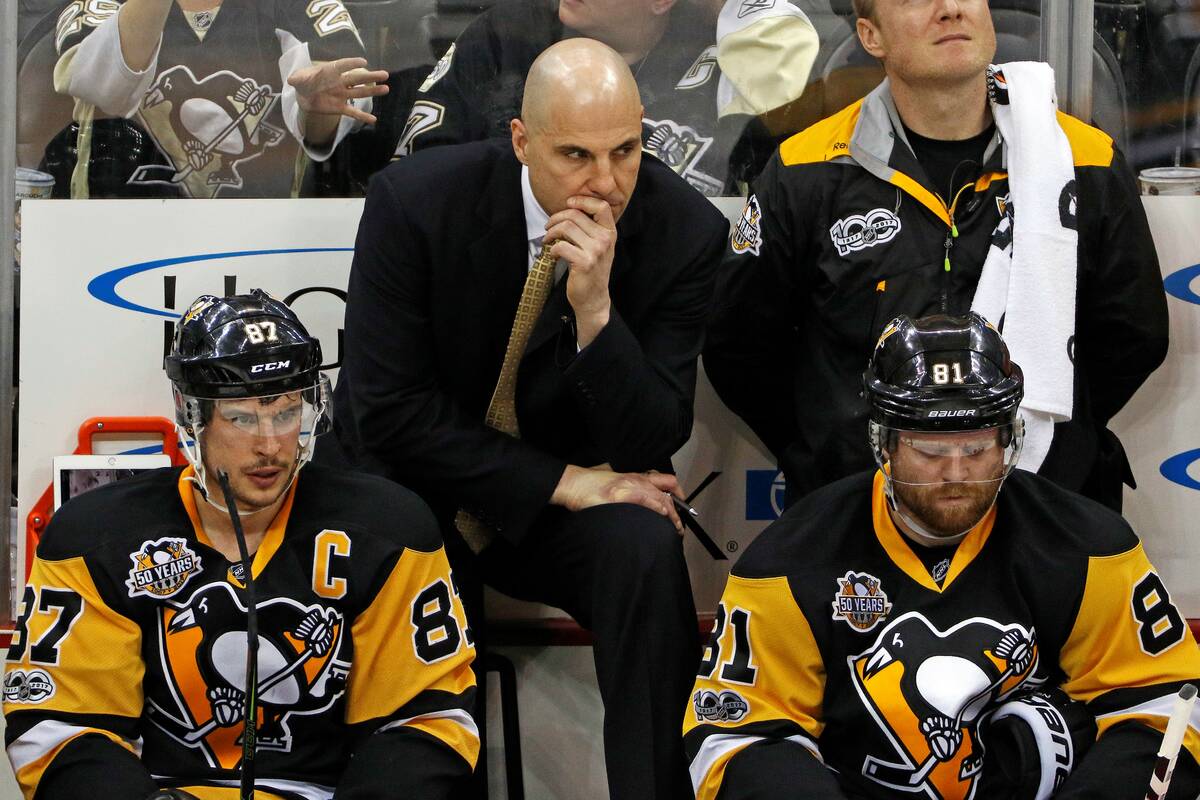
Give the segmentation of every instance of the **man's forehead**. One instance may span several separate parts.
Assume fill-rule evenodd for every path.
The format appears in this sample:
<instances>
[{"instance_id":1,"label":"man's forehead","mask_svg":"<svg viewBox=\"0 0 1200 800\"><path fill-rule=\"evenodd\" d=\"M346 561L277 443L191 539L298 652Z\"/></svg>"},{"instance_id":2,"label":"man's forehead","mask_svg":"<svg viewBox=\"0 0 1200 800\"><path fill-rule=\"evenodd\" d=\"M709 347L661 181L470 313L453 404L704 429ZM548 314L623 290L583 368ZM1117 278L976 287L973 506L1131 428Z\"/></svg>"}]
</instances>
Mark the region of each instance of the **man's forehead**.
<instances>
[{"instance_id":1,"label":"man's forehead","mask_svg":"<svg viewBox=\"0 0 1200 800\"><path fill-rule=\"evenodd\" d=\"M596 109L590 109L585 106L575 108L573 113L570 108L559 108L549 115L542 124L531 130L531 135L540 136L556 144L567 140L594 148L615 147L633 137L640 138L642 122L640 110L611 110L599 114Z\"/></svg>"}]
</instances>

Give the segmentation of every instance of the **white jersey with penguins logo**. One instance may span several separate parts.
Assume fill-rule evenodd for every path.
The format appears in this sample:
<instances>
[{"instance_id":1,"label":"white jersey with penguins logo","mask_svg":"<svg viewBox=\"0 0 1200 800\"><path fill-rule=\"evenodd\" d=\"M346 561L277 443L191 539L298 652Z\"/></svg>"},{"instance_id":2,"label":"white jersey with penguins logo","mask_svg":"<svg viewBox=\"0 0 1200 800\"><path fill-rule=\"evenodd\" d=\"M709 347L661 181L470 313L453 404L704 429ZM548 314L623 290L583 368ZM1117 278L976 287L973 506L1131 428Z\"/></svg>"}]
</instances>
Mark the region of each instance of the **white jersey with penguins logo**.
<instances>
[{"instance_id":1,"label":"white jersey with penguins logo","mask_svg":"<svg viewBox=\"0 0 1200 800\"><path fill-rule=\"evenodd\" d=\"M153 70L143 77L132 77L123 64L115 28L120 3L103 0L73 0L59 16L56 42L60 56L61 89L68 85L79 101L99 106L99 112L132 116L148 132L167 163L139 167L128 179L128 184L173 186L183 197L287 197L292 191L300 149L297 139L288 133L281 100L286 81L280 70L364 54L360 38L343 0L225 0L201 36L176 4L172 3ZM80 55L79 45L99 31L107 50Z\"/></svg>"}]
</instances>

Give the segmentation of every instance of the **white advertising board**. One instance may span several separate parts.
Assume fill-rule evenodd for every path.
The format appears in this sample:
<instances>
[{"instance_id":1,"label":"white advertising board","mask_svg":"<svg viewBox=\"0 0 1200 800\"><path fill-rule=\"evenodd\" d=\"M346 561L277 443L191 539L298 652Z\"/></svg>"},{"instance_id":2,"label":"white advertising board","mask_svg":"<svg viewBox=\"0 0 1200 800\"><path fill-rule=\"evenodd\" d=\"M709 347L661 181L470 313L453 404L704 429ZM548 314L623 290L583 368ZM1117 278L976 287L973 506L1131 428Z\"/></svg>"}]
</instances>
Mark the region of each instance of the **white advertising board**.
<instances>
[{"instance_id":1,"label":"white advertising board","mask_svg":"<svg viewBox=\"0 0 1200 800\"><path fill-rule=\"evenodd\" d=\"M20 521L50 481L51 458L73 451L77 426L89 416L171 415L170 392L161 368L168 329L194 296L260 287L288 300L321 342L328 366L339 364L343 299L362 200L130 201L29 201L23 209L23 245L19 441ZM1200 516L1200 463L1200 415L1194 402L1200 382L1200 281L1193 292L1190 278L1200 273L1200 243L1193 234L1200 222L1200 198L1146 198L1170 299L1173 342L1168 360L1117 419L1116 429L1128 448L1140 489L1127 495L1127 512L1186 615L1200 617L1200 574L1188 567L1200 562L1200 537L1192 535L1188 523ZM746 428L718 400L702 375L697 392L695 430L674 461L682 484L689 493L703 487L694 500L700 522L726 560L715 560L691 533L685 544L699 611L714 609L730 565L754 536L780 512L784 488L770 459ZM508 617L550 612L498 601L492 610ZM144 448L146 443L108 442L106 452ZM741 203L720 203L727 216L736 217Z\"/></svg>"},{"instance_id":2,"label":"white advertising board","mask_svg":"<svg viewBox=\"0 0 1200 800\"><path fill-rule=\"evenodd\" d=\"M1137 491L1125 490L1124 513L1145 542L1145 547L1185 617L1200 617L1200 466L1200 314L1200 197L1143 197L1160 262L1170 314L1170 349L1166 360L1115 419L1112 426L1127 450L1138 487Z\"/></svg>"}]
</instances>

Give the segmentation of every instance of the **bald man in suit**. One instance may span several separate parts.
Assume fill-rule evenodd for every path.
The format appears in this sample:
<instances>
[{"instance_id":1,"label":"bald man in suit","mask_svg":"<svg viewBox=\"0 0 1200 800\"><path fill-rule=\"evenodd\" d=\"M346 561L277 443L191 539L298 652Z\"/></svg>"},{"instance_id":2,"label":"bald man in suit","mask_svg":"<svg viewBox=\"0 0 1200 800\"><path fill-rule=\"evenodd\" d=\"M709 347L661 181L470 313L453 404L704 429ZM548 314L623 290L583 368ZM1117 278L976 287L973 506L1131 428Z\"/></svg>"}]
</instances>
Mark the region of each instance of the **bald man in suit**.
<instances>
[{"instance_id":1,"label":"bald man in suit","mask_svg":"<svg viewBox=\"0 0 1200 800\"><path fill-rule=\"evenodd\" d=\"M593 40L574 38L546 49L529 71L521 117L511 122L511 138L431 149L395 163L373 178L359 231L346 311L345 358L335 398L338 438L350 464L393 478L419 492L437 512L469 615L478 632L482 623L481 584L562 608L594 634L597 675L605 708L605 748L611 797L621 800L690 796L678 731L698 656L696 618L671 495L680 493L669 458L690 436L697 358L727 226L722 216L669 168L641 151L641 105L631 71L613 50ZM494 430L483 422L504 361L519 298L543 243L557 260L555 282L520 357L514 398L519 437ZM461 508L495 535L478 553L463 541Z\"/></svg>"}]
</instances>

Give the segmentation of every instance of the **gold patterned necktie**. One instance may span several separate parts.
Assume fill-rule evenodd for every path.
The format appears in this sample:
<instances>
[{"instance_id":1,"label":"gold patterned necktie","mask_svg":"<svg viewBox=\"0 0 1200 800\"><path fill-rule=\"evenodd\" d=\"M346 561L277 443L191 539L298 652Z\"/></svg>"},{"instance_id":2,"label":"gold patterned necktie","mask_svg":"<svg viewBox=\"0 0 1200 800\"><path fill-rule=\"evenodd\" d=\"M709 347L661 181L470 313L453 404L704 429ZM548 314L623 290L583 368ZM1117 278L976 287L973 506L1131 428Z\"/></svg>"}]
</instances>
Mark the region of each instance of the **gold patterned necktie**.
<instances>
[{"instance_id":1,"label":"gold patterned necktie","mask_svg":"<svg viewBox=\"0 0 1200 800\"><path fill-rule=\"evenodd\" d=\"M549 253L553 243L544 243L540 253L529 270L516 312L498 380L484 419L488 426L514 437L520 437L515 404L516 379L520 363L530 336L550 294L553 284L557 258ZM465 510L458 510L454 524L472 551L478 554L490 543L495 534L494 530Z\"/></svg>"}]
</instances>

